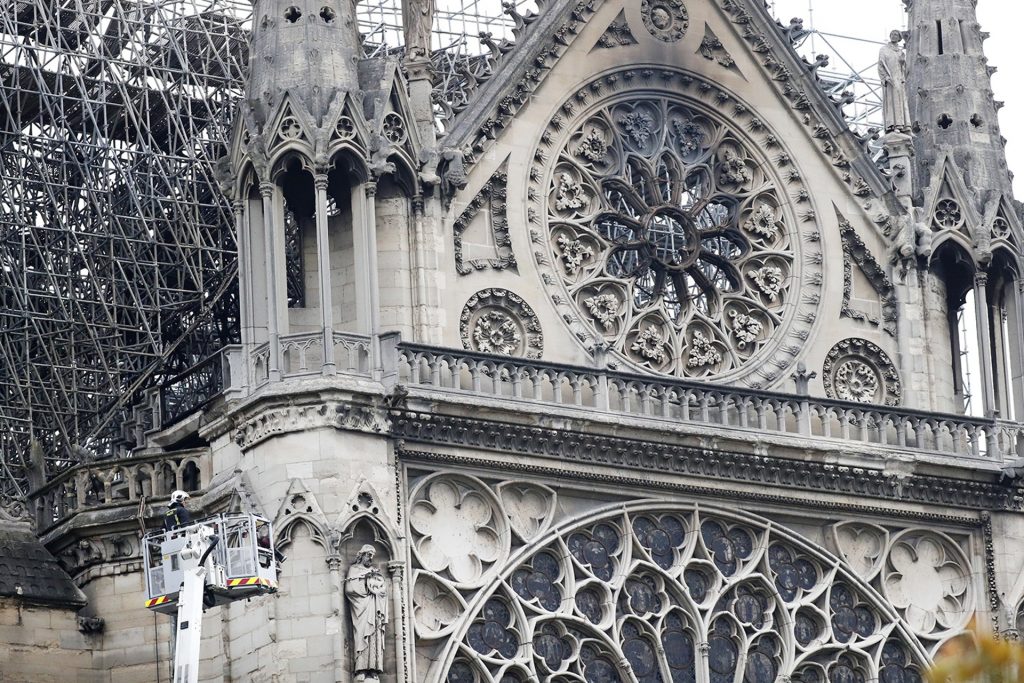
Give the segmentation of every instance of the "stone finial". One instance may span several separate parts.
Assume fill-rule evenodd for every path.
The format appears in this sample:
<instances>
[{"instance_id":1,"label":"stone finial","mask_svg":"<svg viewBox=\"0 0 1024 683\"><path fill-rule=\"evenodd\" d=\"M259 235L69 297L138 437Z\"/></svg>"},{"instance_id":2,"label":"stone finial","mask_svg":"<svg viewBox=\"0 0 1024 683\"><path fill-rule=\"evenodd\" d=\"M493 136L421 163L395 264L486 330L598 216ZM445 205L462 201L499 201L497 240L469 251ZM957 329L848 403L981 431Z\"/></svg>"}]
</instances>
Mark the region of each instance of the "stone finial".
<instances>
[{"instance_id":1,"label":"stone finial","mask_svg":"<svg viewBox=\"0 0 1024 683\"><path fill-rule=\"evenodd\" d=\"M802 361L798 363L796 371L791 375L796 385L796 394L803 396L809 396L809 383L817 376L817 372L813 371L808 371L806 364Z\"/></svg>"}]
</instances>

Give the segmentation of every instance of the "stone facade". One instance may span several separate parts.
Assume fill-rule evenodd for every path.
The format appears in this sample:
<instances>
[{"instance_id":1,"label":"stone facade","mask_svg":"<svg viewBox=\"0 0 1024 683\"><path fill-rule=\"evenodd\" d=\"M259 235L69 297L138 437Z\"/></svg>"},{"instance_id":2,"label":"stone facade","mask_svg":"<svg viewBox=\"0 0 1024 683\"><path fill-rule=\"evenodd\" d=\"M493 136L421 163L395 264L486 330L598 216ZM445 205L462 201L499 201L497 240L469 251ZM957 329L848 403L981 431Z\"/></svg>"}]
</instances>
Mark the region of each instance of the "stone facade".
<instances>
[{"instance_id":1,"label":"stone facade","mask_svg":"<svg viewBox=\"0 0 1024 683\"><path fill-rule=\"evenodd\" d=\"M38 537L85 593L88 614L104 618L103 634L65 638L68 612L29 611L4 603L4 642L45 649L15 658L15 680L32 680L50 649L101 681L142 681L167 671L171 624L145 610L136 514L152 525L173 488L191 489L194 512L251 511L273 520L278 548L287 555L275 595L210 609L204 619L202 681L351 681L356 667L345 578L360 549L369 544L388 599L382 681L762 681L919 680L933 653L972 621L1014 637L1023 613L1024 499L1016 483L1024 450L1021 218L1003 177L957 172L959 161L926 130L890 131L881 168L790 44L790 35L754 0L596 0L546 3L538 15L518 16L517 41L499 46L457 95L439 93L443 137L433 128L429 67L416 52L403 64L383 58L355 61L342 7L258 0L253 56L294 49L295 30L336 39L309 80L290 57L258 60L229 158L241 256L242 344L221 354L222 391L187 419L166 420L157 394L125 427L138 441L132 459L78 465L32 493ZM972 2L914 0L908 71L914 92L946 92L917 32L939 5L975 36ZM973 291L985 388L966 415L956 311ZM430 15L431 2L410 0L410 8ZM301 238L289 253L286 227ZM911 95L912 116L928 107Z\"/></svg>"}]
</instances>

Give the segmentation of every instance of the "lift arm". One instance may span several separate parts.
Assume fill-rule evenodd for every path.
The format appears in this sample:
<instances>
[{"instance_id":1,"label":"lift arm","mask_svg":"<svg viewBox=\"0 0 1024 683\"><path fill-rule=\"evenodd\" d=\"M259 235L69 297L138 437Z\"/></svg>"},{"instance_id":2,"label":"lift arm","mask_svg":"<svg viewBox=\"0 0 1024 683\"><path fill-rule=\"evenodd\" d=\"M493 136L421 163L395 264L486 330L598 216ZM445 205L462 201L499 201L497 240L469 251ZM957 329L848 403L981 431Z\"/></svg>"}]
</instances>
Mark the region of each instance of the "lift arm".
<instances>
[{"instance_id":1,"label":"lift arm","mask_svg":"<svg viewBox=\"0 0 1024 683\"><path fill-rule=\"evenodd\" d=\"M219 540L210 527L201 525L189 534L187 543L182 549L179 556L183 567L183 582L180 590L176 626L173 678L173 683L198 683L198 674L204 600L208 571L206 564L211 553Z\"/></svg>"}]
</instances>

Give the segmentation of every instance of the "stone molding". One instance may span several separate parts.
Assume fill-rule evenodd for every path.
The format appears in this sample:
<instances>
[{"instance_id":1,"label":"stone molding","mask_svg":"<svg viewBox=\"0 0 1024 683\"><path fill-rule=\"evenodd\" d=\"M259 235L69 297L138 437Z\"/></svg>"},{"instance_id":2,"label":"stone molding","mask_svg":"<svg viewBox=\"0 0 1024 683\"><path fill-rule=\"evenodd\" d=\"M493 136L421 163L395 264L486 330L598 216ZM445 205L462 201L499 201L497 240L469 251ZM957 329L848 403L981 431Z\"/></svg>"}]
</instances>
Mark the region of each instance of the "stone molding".
<instances>
[{"instance_id":1,"label":"stone molding","mask_svg":"<svg viewBox=\"0 0 1024 683\"><path fill-rule=\"evenodd\" d=\"M865 497L873 499L946 506L971 510L1024 510L1024 494L1012 487L963 479L917 474L903 474L817 461L795 460L764 454L747 454L704 447L697 447L575 432L567 430L487 421L468 418L409 411L392 415L391 435L403 441L462 447L551 458L559 461L638 471L650 471L800 490ZM455 462L466 461L462 456L433 456ZM399 452L406 452L406 447L400 442Z\"/></svg>"},{"instance_id":2,"label":"stone molding","mask_svg":"<svg viewBox=\"0 0 1024 683\"><path fill-rule=\"evenodd\" d=\"M880 327L891 337L896 338L898 311L895 288L876 258L870 251L851 223L834 207L837 215L844 256L844 286L841 316L868 323L876 327ZM850 305L852 294L852 270L854 263L866 278L878 296L881 304L882 312L882 320L870 318L862 312L854 309Z\"/></svg>"},{"instance_id":3,"label":"stone molding","mask_svg":"<svg viewBox=\"0 0 1024 683\"><path fill-rule=\"evenodd\" d=\"M334 401L309 405L290 405L266 409L235 427L233 435L235 442L244 450L256 445L273 436L326 427L358 432L379 433L388 431L388 418L383 410L371 405Z\"/></svg>"}]
</instances>

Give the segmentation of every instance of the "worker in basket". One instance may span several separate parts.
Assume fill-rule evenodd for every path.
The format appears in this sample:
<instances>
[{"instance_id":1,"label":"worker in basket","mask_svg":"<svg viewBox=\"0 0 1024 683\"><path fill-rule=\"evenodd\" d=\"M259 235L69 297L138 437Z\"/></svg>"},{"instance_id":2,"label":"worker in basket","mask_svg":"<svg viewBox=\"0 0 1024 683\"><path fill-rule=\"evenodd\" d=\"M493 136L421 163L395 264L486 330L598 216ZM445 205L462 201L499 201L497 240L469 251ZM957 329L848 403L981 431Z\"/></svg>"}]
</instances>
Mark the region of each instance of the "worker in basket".
<instances>
[{"instance_id":1,"label":"worker in basket","mask_svg":"<svg viewBox=\"0 0 1024 683\"><path fill-rule=\"evenodd\" d=\"M187 492L180 490L176 490L171 495L168 507L164 514L164 520L163 525L165 531L169 531L192 524L192 517L190 512L185 506L184 501L190 497Z\"/></svg>"}]
</instances>

